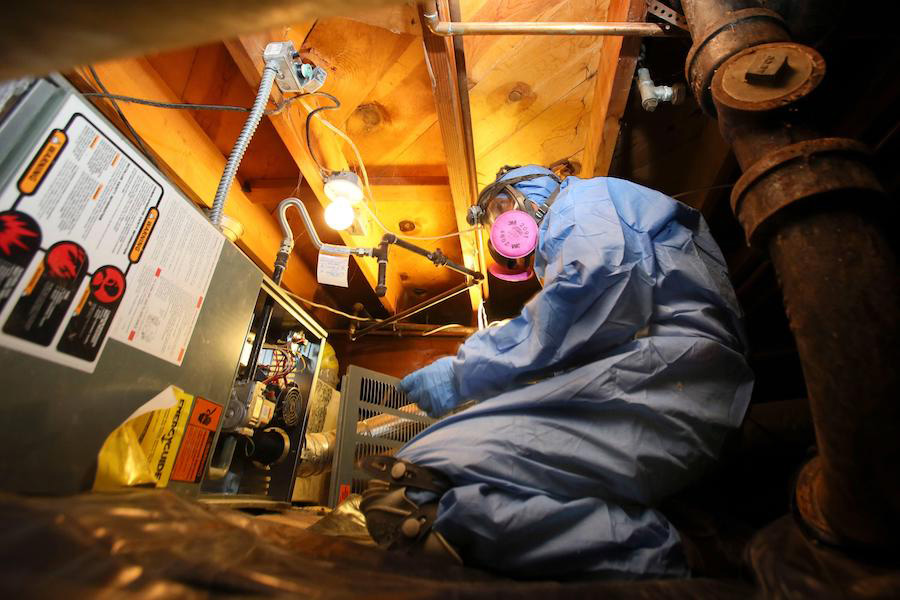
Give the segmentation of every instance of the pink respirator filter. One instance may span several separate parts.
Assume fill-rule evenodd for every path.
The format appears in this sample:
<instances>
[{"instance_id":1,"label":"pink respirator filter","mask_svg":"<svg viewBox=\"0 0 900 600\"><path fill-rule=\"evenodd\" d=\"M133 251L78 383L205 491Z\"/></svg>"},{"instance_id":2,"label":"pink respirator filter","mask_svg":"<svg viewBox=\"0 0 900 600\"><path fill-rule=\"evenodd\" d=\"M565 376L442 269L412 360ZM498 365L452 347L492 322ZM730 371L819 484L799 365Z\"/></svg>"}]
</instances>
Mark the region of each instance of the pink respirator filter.
<instances>
[{"instance_id":1,"label":"pink respirator filter","mask_svg":"<svg viewBox=\"0 0 900 600\"><path fill-rule=\"evenodd\" d=\"M493 248L500 256L513 260L523 259L535 250L538 242L538 226L534 219L524 211L516 210L511 210L503 213L497 217L492 225L490 233L490 241ZM523 281L529 279L533 273L529 265L525 270L511 271L500 265L492 265L488 268L492 274L501 279L508 281Z\"/></svg>"}]
</instances>

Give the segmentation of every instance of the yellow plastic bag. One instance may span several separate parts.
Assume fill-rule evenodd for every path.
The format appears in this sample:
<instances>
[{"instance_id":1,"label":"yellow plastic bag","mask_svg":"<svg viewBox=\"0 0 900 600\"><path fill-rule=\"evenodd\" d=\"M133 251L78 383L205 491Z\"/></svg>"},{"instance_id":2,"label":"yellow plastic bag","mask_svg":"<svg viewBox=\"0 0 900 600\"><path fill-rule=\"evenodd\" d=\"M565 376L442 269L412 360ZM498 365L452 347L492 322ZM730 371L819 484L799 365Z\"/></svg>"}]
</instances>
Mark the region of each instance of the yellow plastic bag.
<instances>
[{"instance_id":1,"label":"yellow plastic bag","mask_svg":"<svg viewBox=\"0 0 900 600\"><path fill-rule=\"evenodd\" d=\"M128 487L141 486L167 487L179 449L191 416L195 398L174 386L170 386L136 411L107 437L98 455L98 465L93 486L94 491L113 491Z\"/></svg>"}]
</instances>

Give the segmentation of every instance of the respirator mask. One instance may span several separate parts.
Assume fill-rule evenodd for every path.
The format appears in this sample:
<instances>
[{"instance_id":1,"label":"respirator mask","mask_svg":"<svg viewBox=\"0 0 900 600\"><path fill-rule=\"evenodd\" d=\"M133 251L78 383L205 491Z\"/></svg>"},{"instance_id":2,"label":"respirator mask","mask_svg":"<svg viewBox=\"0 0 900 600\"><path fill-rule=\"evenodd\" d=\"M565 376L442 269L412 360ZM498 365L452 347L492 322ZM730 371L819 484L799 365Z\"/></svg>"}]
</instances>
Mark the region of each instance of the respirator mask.
<instances>
[{"instance_id":1,"label":"respirator mask","mask_svg":"<svg viewBox=\"0 0 900 600\"><path fill-rule=\"evenodd\" d=\"M498 174L497 180L483 189L475 206L470 207L466 218L470 225L480 224L490 228L488 248L494 263L488 266L489 272L501 280L516 282L532 278L535 253L539 240L539 225L556 196L559 187L544 202L537 202L516 188L516 184L542 177L549 177L559 184L561 180L554 174L547 172L502 178L517 167L503 167Z\"/></svg>"}]
</instances>

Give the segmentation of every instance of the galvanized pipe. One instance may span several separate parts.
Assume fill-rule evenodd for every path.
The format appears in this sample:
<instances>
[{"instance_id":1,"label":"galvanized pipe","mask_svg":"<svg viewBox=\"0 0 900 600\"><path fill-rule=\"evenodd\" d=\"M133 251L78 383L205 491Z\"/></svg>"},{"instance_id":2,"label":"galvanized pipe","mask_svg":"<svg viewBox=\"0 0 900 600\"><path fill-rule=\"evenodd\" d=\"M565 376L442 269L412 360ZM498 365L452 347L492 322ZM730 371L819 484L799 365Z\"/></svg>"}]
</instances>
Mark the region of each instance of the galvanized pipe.
<instances>
[{"instance_id":1,"label":"galvanized pipe","mask_svg":"<svg viewBox=\"0 0 900 600\"><path fill-rule=\"evenodd\" d=\"M792 46L779 16L748 0L682 0L694 43L685 66L693 91L708 113L718 115L722 135L731 143L744 174L734 189L731 201L751 243L770 250L806 379L820 455L801 474L796 492L797 506L803 521L822 539L847 546L893 547L900 528L900 405L897 401L900 386L900 282L896 252L877 216L886 203L874 174L864 165L865 149L853 141L826 137L802 126L793 107L806 93L783 103L761 101L738 108L721 85L728 66L763 45Z\"/></svg>"},{"instance_id":2,"label":"galvanized pipe","mask_svg":"<svg viewBox=\"0 0 900 600\"><path fill-rule=\"evenodd\" d=\"M371 331L367 335L391 337L454 337L465 338L477 332L477 328L460 325L445 326L410 323L395 323L386 329ZM328 335L344 335L351 336L356 333L356 329L328 329Z\"/></svg>"},{"instance_id":3,"label":"galvanized pipe","mask_svg":"<svg viewBox=\"0 0 900 600\"><path fill-rule=\"evenodd\" d=\"M478 284L478 280L473 279L462 283L432 298L381 321L377 322L362 329L351 335L351 342L376 330L382 329L413 315L428 309L440 303L464 292L469 288Z\"/></svg>"},{"instance_id":4,"label":"galvanized pipe","mask_svg":"<svg viewBox=\"0 0 900 600\"><path fill-rule=\"evenodd\" d=\"M633 23L625 22L616 23L608 22L466 22L438 21L436 15L425 15L434 18L427 21L428 27L434 34L445 37L472 35L497 35L606 36L666 37L683 35L682 31L668 24L637 22Z\"/></svg>"},{"instance_id":5,"label":"galvanized pipe","mask_svg":"<svg viewBox=\"0 0 900 600\"><path fill-rule=\"evenodd\" d=\"M684 32L666 23L628 22L615 23L609 22L477 22L440 21L437 2L432 2L429 8L423 14L426 26L435 35L447 37L470 35L564 35L587 36L627 36L650 37L681 36Z\"/></svg>"}]
</instances>

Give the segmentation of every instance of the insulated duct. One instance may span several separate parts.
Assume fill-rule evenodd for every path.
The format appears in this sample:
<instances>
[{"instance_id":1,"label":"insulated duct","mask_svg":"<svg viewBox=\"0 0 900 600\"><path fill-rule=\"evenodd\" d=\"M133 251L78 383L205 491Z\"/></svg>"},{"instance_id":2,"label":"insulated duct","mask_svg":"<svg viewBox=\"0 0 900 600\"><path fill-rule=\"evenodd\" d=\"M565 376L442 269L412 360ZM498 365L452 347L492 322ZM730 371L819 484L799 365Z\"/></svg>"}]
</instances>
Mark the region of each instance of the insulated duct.
<instances>
[{"instance_id":1,"label":"insulated duct","mask_svg":"<svg viewBox=\"0 0 900 600\"><path fill-rule=\"evenodd\" d=\"M307 477L322 474L331 471L336 443L336 430L326 432L306 434L304 447L296 472L296 477ZM409 421L406 419L388 414L380 414L357 423L356 430L357 434L373 437L393 438ZM408 404L399 408L401 412L418 413L422 410L415 404Z\"/></svg>"}]
</instances>

